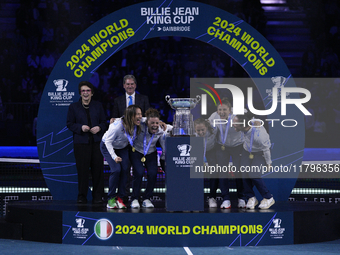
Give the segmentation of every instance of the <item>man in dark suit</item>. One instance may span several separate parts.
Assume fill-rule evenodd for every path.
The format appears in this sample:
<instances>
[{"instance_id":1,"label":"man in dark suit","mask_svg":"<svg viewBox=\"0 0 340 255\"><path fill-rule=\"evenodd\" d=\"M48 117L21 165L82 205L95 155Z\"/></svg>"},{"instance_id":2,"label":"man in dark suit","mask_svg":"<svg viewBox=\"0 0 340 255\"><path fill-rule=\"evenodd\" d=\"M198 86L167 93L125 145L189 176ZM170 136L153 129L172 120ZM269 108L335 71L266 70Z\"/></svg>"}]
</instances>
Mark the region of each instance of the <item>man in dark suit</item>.
<instances>
[{"instance_id":1,"label":"man in dark suit","mask_svg":"<svg viewBox=\"0 0 340 255\"><path fill-rule=\"evenodd\" d=\"M139 94L138 95L135 91L137 86L137 82L135 77L132 75L126 75L123 79L123 86L125 90L125 94L114 99L112 114L112 118L118 118L123 116L125 110L129 105L134 104L140 106L142 110L142 114L145 115L146 109L147 111L150 107L149 100L147 96Z\"/></svg>"}]
</instances>

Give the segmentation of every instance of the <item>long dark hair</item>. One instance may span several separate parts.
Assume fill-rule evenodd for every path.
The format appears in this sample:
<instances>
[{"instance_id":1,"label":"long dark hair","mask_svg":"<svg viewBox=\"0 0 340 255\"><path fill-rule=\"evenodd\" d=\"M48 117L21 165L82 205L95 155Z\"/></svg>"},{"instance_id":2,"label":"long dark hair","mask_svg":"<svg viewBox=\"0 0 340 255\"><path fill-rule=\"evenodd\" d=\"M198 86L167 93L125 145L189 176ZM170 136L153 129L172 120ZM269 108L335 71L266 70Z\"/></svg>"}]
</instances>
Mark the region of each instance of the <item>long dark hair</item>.
<instances>
[{"instance_id":1,"label":"long dark hair","mask_svg":"<svg viewBox=\"0 0 340 255\"><path fill-rule=\"evenodd\" d=\"M142 111L141 107L140 107L136 105L131 105L125 109L123 120L123 124L126 131L131 135L133 135L134 131L134 125L135 127L134 120L134 119L136 115L137 109L139 109ZM138 135L141 131L141 130L140 126L137 126L137 133Z\"/></svg>"}]
</instances>

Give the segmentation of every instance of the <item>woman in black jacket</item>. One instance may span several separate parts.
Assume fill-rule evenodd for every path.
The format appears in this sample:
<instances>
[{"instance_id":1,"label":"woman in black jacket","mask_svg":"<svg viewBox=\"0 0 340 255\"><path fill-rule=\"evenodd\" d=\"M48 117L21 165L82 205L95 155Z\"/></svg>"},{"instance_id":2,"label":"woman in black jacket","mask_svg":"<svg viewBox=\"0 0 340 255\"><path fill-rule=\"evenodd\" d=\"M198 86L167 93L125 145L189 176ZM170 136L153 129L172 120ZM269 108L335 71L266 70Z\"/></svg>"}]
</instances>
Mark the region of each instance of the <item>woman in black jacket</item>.
<instances>
[{"instance_id":1,"label":"woman in black jacket","mask_svg":"<svg viewBox=\"0 0 340 255\"><path fill-rule=\"evenodd\" d=\"M78 175L78 203L86 203L89 183L89 175L91 172L92 178L93 189L92 192L92 203L102 203L102 199L104 191L103 157L100 151L100 142L103 135L107 128L105 112L101 103L93 100L91 100L94 92L94 87L89 81L83 81L79 83L78 87L81 98L78 102L73 103L69 106L67 118L67 126L73 133L74 153Z\"/></svg>"}]
</instances>

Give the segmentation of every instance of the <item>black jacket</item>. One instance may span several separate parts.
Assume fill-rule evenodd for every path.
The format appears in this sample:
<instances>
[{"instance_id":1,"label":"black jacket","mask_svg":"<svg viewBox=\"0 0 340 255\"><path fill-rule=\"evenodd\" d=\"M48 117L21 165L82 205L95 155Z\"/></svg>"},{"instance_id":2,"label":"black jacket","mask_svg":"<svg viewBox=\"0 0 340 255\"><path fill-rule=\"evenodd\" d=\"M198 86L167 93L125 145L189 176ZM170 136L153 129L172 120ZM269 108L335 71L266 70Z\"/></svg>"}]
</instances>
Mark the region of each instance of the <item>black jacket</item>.
<instances>
[{"instance_id":1,"label":"black jacket","mask_svg":"<svg viewBox=\"0 0 340 255\"><path fill-rule=\"evenodd\" d=\"M82 132L82 125L88 125L89 127L86 111L82 105L81 100L77 102L72 103L69 107L67 117L67 126L69 130L73 132L73 143L89 143L89 138L90 132ZM100 102L91 100L89 107L90 116L92 125L91 127L98 126L102 129L97 134L93 135L94 142L100 142L103 135L107 128L106 119L105 113L102 105Z\"/></svg>"}]
</instances>

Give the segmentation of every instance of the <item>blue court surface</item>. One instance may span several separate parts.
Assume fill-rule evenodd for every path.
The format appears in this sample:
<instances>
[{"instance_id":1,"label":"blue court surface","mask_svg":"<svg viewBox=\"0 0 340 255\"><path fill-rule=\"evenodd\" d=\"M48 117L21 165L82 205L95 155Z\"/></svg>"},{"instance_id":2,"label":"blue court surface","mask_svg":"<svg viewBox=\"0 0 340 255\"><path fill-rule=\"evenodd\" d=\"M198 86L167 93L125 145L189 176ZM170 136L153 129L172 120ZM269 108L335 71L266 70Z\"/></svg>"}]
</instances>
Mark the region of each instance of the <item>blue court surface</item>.
<instances>
[{"instance_id":1,"label":"blue court surface","mask_svg":"<svg viewBox=\"0 0 340 255\"><path fill-rule=\"evenodd\" d=\"M0 254L5 255L12 254L39 255L70 254L82 254L91 255L106 254L129 255L139 254L146 255L166 255L170 254L197 255L226 255L224 254L238 255L245 254L250 255L254 254L269 255L284 255L288 254L293 255L306 255L321 254L325 255L330 254L340 254L340 240L320 243L272 246L231 247L233 248L225 247L180 247L176 248L162 247L123 247L93 246L85 246L61 244L47 243L26 241L5 239L0 239ZM315 233L319 235L323 233Z\"/></svg>"}]
</instances>

